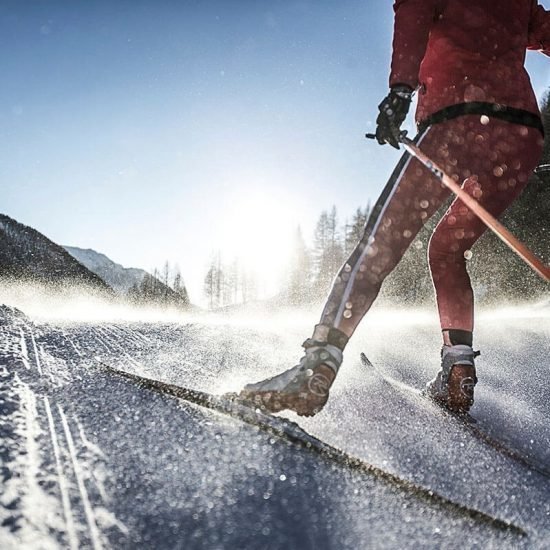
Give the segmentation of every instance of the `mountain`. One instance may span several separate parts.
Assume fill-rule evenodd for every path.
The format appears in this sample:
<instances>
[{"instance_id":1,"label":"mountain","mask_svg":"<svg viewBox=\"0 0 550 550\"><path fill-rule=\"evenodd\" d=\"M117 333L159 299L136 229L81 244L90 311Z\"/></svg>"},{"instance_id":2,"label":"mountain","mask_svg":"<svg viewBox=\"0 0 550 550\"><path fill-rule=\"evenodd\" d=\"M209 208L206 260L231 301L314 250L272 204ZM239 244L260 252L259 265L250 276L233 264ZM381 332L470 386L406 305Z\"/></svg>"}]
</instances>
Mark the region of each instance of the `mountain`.
<instances>
[{"instance_id":1,"label":"mountain","mask_svg":"<svg viewBox=\"0 0 550 550\"><path fill-rule=\"evenodd\" d=\"M116 291L121 294L127 294L130 289L135 285L140 285L147 273L145 270L134 268L126 268L108 258L107 256L92 249L85 249L69 246L64 246L65 250L72 256L91 271L99 276L106 282Z\"/></svg>"},{"instance_id":2,"label":"mountain","mask_svg":"<svg viewBox=\"0 0 550 550\"><path fill-rule=\"evenodd\" d=\"M0 279L6 281L23 281L43 284L47 286L81 286L90 289L104 291L112 295L112 289L97 275L80 263L63 248L35 229L20 223L6 215L0 213Z\"/></svg>"},{"instance_id":3,"label":"mountain","mask_svg":"<svg viewBox=\"0 0 550 550\"><path fill-rule=\"evenodd\" d=\"M177 275L177 279L172 286L168 286L158 278L141 269L135 268L126 268L116 263L105 255L91 249L83 249L76 247L64 246L65 250L85 266L104 280L120 295L129 299L137 304L146 304L169 305L181 307L186 307L190 305L186 289L181 280L181 275Z\"/></svg>"}]
</instances>

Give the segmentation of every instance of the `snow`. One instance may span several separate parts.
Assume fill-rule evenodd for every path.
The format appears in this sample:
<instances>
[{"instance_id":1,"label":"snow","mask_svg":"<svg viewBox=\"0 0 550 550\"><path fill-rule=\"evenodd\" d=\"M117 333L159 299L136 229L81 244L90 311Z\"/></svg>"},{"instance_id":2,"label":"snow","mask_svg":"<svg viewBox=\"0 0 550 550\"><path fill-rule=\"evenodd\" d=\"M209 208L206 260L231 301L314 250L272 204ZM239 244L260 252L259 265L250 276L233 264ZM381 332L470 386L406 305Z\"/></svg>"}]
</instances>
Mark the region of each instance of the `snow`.
<instances>
[{"instance_id":1,"label":"snow","mask_svg":"<svg viewBox=\"0 0 550 550\"><path fill-rule=\"evenodd\" d=\"M41 434L41 429L37 421L38 412L36 396L16 374L11 385L12 397L21 407L10 415L13 429L10 445L15 444L20 450L8 454L9 458L3 467L17 475L12 475L4 484L0 504L0 517L3 523L11 524L11 533L6 533L4 540L7 548L28 548L39 547L47 549L59 547L55 539L50 533L61 526L59 519L53 512L57 504L56 499L44 491L41 485L41 454L38 440ZM12 533L16 526L17 534ZM9 511L15 509L15 513ZM4 419L3 424L8 420Z\"/></svg>"},{"instance_id":2,"label":"snow","mask_svg":"<svg viewBox=\"0 0 550 550\"><path fill-rule=\"evenodd\" d=\"M156 393L95 369L98 359L120 369L176 384L214 392L240 389L241 383L274 374L298 359L301 342L317 319L313 311L251 317L193 316L147 321L82 320L31 318L5 307L0 310L0 399L9 405L0 421L2 481L0 547L39 547L272 548L393 548L413 545L421 547L546 548L550 539L550 479L487 445L465 428L392 385L360 363L359 353L364 350L381 371L404 383L419 388L438 370L439 333L432 312L371 312L346 350L344 364L324 410L311 420L289 416L315 436L389 472L438 493L455 502L517 525L529 534L525 538L398 487L367 472L352 471L234 419ZM550 310L543 306L486 311L479 317L475 344L483 350L478 362L479 383L473 413L479 420L479 427L540 466L550 465L550 405L547 398L548 344L550 340Z\"/></svg>"},{"instance_id":3,"label":"snow","mask_svg":"<svg viewBox=\"0 0 550 550\"><path fill-rule=\"evenodd\" d=\"M0 501L0 547L10 549L55 549L63 547L78 548L89 545L94 548L109 547L107 532L115 527L122 533L126 528L114 516L101 512L103 531L96 526L90 499L98 500L107 497L105 490L95 479L108 477L104 456L99 448L89 442L86 432L75 417L68 418L56 392L68 385L72 379L68 374L68 365L72 360L72 351L64 357L54 356L45 348L56 349L58 334L44 338L42 331L17 311L3 306L0 310L0 399L3 414L0 418L0 458L2 487ZM80 504L88 520L85 526L81 517ZM77 441L72 432L80 434ZM80 490L77 496L75 486Z\"/></svg>"}]
</instances>

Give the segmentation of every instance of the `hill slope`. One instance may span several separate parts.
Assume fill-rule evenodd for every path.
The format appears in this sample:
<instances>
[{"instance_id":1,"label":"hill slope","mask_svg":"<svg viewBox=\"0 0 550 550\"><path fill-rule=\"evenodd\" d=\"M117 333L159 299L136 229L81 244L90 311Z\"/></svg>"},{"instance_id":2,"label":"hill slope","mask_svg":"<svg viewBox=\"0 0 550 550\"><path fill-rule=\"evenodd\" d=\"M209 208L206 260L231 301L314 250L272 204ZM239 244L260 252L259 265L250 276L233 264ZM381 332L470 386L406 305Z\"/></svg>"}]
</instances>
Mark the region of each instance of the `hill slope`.
<instances>
[{"instance_id":1,"label":"hill slope","mask_svg":"<svg viewBox=\"0 0 550 550\"><path fill-rule=\"evenodd\" d=\"M189 299L184 285L180 283L176 286L169 286L153 275L141 269L135 268L126 268L116 263L105 255L92 249L84 249L66 246L65 248L72 256L105 281L122 297L128 298L136 304L150 304L181 307L185 308L189 306Z\"/></svg>"},{"instance_id":2,"label":"hill slope","mask_svg":"<svg viewBox=\"0 0 550 550\"><path fill-rule=\"evenodd\" d=\"M62 247L55 243L35 229L20 223L6 215L0 213L0 279L11 281L24 281L44 284L48 286L69 285L77 285L112 293L112 289L97 275L88 269L74 258Z\"/></svg>"},{"instance_id":3,"label":"hill slope","mask_svg":"<svg viewBox=\"0 0 550 550\"><path fill-rule=\"evenodd\" d=\"M108 258L107 256L92 249L83 249L78 247L64 246L64 249L72 256L91 271L100 277L112 287L116 291L125 295L135 284L139 285L143 280L146 275L146 271L136 268L126 268Z\"/></svg>"}]
</instances>

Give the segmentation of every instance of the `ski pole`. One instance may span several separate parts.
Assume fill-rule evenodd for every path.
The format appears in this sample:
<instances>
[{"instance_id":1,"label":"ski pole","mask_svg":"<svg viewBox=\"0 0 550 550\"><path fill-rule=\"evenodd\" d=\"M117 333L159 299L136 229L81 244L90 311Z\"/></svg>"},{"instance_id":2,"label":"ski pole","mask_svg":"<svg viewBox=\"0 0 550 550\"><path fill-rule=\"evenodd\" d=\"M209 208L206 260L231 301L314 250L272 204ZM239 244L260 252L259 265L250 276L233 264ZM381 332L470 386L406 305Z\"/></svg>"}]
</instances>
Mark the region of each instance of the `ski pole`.
<instances>
[{"instance_id":1,"label":"ski pole","mask_svg":"<svg viewBox=\"0 0 550 550\"><path fill-rule=\"evenodd\" d=\"M418 160L444 184L449 189L490 229L511 249L521 258L539 275L547 282L550 281L550 267L546 265L509 231L493 216L470 195L465 191L433 161L426 155L421 150L412 140L407 137L407 132L405 131L399 135L399 140L407 151ZM375 139L375 134L366 134L367 139Z\"/></svg>"}]
</instances>

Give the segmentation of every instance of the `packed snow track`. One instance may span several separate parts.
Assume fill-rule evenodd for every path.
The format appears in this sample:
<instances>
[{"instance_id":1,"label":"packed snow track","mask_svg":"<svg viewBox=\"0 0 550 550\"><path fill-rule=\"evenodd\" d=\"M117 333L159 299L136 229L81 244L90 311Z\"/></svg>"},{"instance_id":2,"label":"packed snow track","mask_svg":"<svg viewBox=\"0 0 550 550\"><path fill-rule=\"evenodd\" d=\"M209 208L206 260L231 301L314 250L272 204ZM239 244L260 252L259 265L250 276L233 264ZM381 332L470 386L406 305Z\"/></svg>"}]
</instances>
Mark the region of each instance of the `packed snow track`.
<instances>
[{"instance_id":1,"label":"packed snow track","mask_svg":"<svg viewBox=\"0 0 550 550\"><path fill-rule=\"evenodd\" d=\"M437 371L438 333L430 316L374 312L348 346L344 364L324 411L309 420L288 415L312 435L371 466L373 470L353 468L226 415L148 389L98 368L100 363L157 380L214 393L237 390L246 382L271 375L294 363L300 354L299 345L316 319L307 315L291 323L277 318L249 319L198 317L167 323L104 322L93 323L34 320L14 308L0 306L0 547L4 549L65 548L298 549L417 548L548 548L550 541L550 402L548 390L550 315L548 307L502 311L479 321L476 343L483 350L478 365L479 384L472 413L478 420L477 428L513 452L505 454L407 390L406 385L419 388ZM358 357L363 350L378 368L368 370ZM389 384L383 373L404 385ZM392 476L406 484L392 483Z\"/></svg>"}]
</instances>

